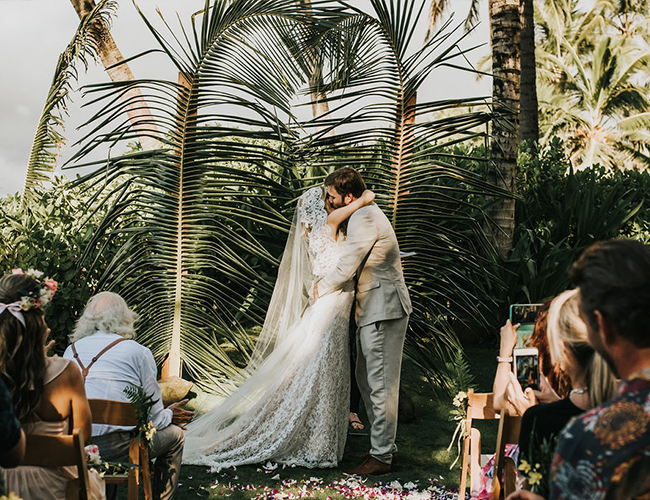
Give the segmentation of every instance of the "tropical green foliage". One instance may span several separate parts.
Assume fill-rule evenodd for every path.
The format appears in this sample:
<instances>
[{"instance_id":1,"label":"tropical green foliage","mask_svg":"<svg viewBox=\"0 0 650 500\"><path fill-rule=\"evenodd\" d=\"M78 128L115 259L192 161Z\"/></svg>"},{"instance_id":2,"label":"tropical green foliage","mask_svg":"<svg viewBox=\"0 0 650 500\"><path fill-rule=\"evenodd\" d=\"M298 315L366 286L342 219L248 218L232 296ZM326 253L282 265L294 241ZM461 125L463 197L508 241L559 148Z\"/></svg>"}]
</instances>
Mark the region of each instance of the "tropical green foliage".
<instances>
[{"instance_id":1,"label":"tropical green foliage","mask_svg":"<svg viewBox=\"0 0 650 500\"><path fill-rule=\"evenodd\" d=\"M516 210L517 216L513 252L503 263L502 279L508 292L497 300L500 304L492 321L494 333L507 316L507 305L513 303L540 302L565 290L569 284L569 268L582 252L594 242L620 236L628 236L642 239L647 238L645 222L648 212L644 204L646 192L650 187L650 174L646 172L609 172L603 167L574 171L559 141L554 141L535 158L526 152L521 152L518 164L518 183L520 187Z\"/></svg>"},{"instance_id":2,"label":"tropical green foliage","mask_svg":"<svg viewBox=\"0 0 650 500\"><path fill-rule=\"evenodd\" d=\"M486 308L475 283L488 281L490 253L477 220L467 214L461 193L497 194L479 177L456 165L455 155L441 154L443 147L481 136L475 130L491 118L486 109L432 120L431 113L485 103L485 98L427 101L419 91L426 80L434 78L437 68L463 65L462 33L448 24L422 46L413 29L425 8L425 2L370 1L372 9L363 12L346 3L313 2L308 10L293 0L206 1L204 12L182 31L160 31L142 16L159 44L158 52L164 54L181 73L183 85L172 79L99 84L86 89L97 109L73 161L78 165L96 148L109 144L113 155L105 162L86 163L100 167L79 182L98 188L109 185L96 200L109 213L92 243L93 248L119 235L125 242L108 266L85 264L101 273L98 288L118 290L141 314L140 340L151 348L159 360L171 351L171 359L182 357L187 374L218 390L221 379L233 374L247 358L253 342L244 328L262 321L296 196L335 168L354 164L361 170L395 228L402 249L417 253L404 261L405 273L416 307L405 349L436 382L444 375L444 362L458 346L447 322L460 314L481 317ZM140 87L153 112L156 129L162 132L162 148L154 151L134 151L116 157L119 144L137 139L132 123L116 118L124 107L118 98L132 84ZM332 113L307 120L298 119L295 103L305 102L305 95L323 96Z\"/></svg>"},{"instance_id":3,"label":"tropical green foliage","mask_svg":"<svg viewBox=\"0 0 650 500\"><path fill-rule=\"evenodd\" d=\"M111 19L117 6L116 0L103 0L98 2L94 9L82 19L74 36L58 60L53 79L37 128L30 155L25 177L22 201L23 208L39 199L37 190L42 181L48 181L57 164L58 150L67 142L61 132L72 83L77 81L78 70L76 65L80 63L87 68L89 60L97 58L97 53L103 34L110 27Z\"/></svg>"},{"instance_id":4,"label":"tropical green foliage","mask_svg":"<svg viewBox=\"0 0 650 500\"><path fill-rule=\"evenodd\" d=\"M84 251L97 260L97 268L105 267L115 254L120 243L119 237L112 239L100 250L88 246L103 217L103 213L87 203L91 194L80 188L72 188L67 178L54 178L52 187L47 190L34 189L35 200L22 209L20 196L13 195L0 199L0 225L2 229L0 241L0 268L4 274L15 268L37 269L59 282L59 287L52 301L46 308L46 320L52 331L50 337L56 341L55 350L61 354L68 344L68 335L72 332L76 318L95 289L99 275L98 270L90 270L79 266L79 259Z\"/></svg>"},{"instance_id":5,"label":"tropical green foliage","mask_svg":"<svg viewBox=\"0 0 650 500\"><path fill-rule=\"evenodd\" d=\"M537 51L542 142L547 142L556 137L563 139L571 160L576 169L599 164L610 169L645 168L650 164L650 114L646 111L650 105L650 95L645 76L650 62L650 46L648 42L647 22L642 15L647 6L644 2L593 2L587 11L574 0L563 1L547 0L537 4L538 20L543 34Z\"/></svg>"}]
</instances>

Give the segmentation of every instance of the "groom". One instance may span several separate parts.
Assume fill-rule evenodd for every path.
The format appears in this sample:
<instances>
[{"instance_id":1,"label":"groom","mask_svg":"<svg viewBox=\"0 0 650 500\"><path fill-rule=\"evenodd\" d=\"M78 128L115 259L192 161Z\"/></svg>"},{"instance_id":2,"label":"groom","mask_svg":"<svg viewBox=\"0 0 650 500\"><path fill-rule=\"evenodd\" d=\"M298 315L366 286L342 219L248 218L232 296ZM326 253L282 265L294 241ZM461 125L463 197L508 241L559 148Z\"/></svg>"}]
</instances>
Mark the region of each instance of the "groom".
<instances>
[{"instance_id":1,"label":"groom","mask_svg":"<svg viewBox=\"0 0 650 500\"><path fill-rule=\"evenodd\" d=\"M376 204L372 203L359 209L349 218L346 245L336 268L314 285L314 299L339 289L356 275L357 366L356 371L357 379L368 415L371 427L371 449L365 461L359 466L347 472L351 474L366 475L384 474L391 471L391 464L397 452L395 442L397 423L400 375L403 345L409 317L412 308L402 271L398 243L393 229L388 219ZM346 167L333 172L325 180L328 204L335 209L349 204L361 196L366 187L361 175L355 169Z\"/></svg>"}]
</instances>

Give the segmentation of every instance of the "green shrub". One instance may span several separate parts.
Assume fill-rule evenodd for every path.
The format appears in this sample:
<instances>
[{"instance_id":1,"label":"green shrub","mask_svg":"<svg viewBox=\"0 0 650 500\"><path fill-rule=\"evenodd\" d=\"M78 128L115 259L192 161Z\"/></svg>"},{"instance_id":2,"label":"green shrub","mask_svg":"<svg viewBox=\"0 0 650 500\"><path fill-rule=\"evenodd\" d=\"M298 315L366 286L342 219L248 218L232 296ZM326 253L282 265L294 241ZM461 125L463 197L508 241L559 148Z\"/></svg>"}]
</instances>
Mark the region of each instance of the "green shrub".
<instances>
[{"instance_id":1,"label":"green shrub","mask_svg":"<svg viewBox=\"0 0 650 500\"><path fill-rule=\"evenodd\" d=\"M46 309L46 320L52 331L50 338L56 341L55 351L61 353L67 345L67 337L72 330L77 317L94 291L98 272L88 270L79 263L102 214L86 210L85 202L91 195L79 188L70 188L70 182L65 178L58 178L53 181L52 188L38 193L39 203L31 203L23 212L20 208L20 195L10 195L0 199L0 225L2 229L0 245L0 272L7 273L16 268L39 270L60 283L52 302ZM101 269L116 251L119 241L112 241L99 252L90 250L90 255L98 259L95 269Z\"/></svg>"}]
</instances>

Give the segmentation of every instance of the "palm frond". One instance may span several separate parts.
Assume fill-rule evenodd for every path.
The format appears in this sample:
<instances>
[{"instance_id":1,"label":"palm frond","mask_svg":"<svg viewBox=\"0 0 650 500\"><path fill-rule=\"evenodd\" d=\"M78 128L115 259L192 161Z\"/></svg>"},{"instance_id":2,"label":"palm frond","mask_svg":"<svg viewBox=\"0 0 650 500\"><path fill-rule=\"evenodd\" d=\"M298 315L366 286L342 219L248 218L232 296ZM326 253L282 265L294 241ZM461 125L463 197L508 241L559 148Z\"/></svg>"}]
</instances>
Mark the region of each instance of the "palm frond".
<instances>
[{"instance_id":1,"label":"palm frond","mask_svg":"<svg viewBox=\"0 0 650 500\"><path fill-rule=\"evenodd\" d=\"M444 364L459 345L449 324L455 319L480 318L487 305L475 285L490 280L491 248L481 232L481 210L460 201L461 194L505 195L459 165L450 147L461 142L483 140L491 115L486 98L422 100L424 82L432 80L440 68L464 68L467 49L458 48L466 35L449 22L420 47L414 35L414 26L425 14L425 1L371 0L372 12L364 12L345 2L312 1L309 9L294 0L208 0L202 13L181 33L158 28L143 15L143 21L157 40L158 48L182 74L181 82L161 79L88 86L89 105L97 109L72 161L79 165L96 149L109 146L113 152L138 135L126 117L120 97L130 85L138 85L151 108L156 128L164 133L162 149L110 155L106 162L85 162L98 169L78 182L107 186L102 195L111 208L101 231L90 245L95 248L116 235L127 240L120 253L106 269L97 287L119 291L141 314L140 338L160 361L168 352L177 365L182 358L187 375L215 390L246 361L255 336L248 334L262 322L296 195L334 169L355 164L377 194L377 201L394 225L402 250L416 253L404 261L404 270L415 304L406 351L438 383L445 377ZM328 104L328 114L302 120L295 112L295 104L316 93Z\"/></svg>"},{"instance_id":2,"label":"palm frond","mask_svg":"<svg viewBox=\"0 0 650 500\"><path fill-rule=\"evenodd\" d=\"M64 116L67 112L67 104L69 100L73 82L77 81L78 72L76 64L81 63L87 69L89 59L96 59L100 45L105 32L109 27L117 5L116 0L102 0L88 14L83 17L70 43L59 57L45 105L40 117L28 162L21 201L22 208L26 207L35 195L35 188L40 182L49 180L57 164L58 151L67 141L60 131L63 127Z\"/></svg>"}]
</instances>

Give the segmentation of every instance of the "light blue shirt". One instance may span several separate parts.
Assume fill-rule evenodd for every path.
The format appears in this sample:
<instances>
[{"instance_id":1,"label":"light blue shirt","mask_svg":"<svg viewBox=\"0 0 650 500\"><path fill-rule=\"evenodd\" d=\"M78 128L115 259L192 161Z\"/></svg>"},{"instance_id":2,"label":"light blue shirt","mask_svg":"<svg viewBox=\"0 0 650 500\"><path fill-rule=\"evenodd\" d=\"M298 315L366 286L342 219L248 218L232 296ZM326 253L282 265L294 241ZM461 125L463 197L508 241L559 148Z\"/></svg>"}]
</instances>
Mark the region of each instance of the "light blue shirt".
<instances>
[{"instance_id":1,"label":"light blue shirt","mask_svg":"<svg viewBox=\"0 0 650 500\"><path fill-rule=\"evenodd\" d=\"M155 403L151 410L150 418L157 430L161 430L170 425L173 415L172 410L163 408L161 389L157 382L157 369L154 358L150 350L133 340L127 340L116 345L107 351L93 364L88 373L85 382L85 389L88 399L103 399L115 401L130 401L123 391L129 385L142 387L147 395L153 394ZM111 343L121 338L121 335L98 332L75 342L75 347L81 361L86 368L91 362L93 357ZM134 427L115 426L92 424L92 435L97 436L117 431L130 430ZM82 371L74 357L70 345L64 353L63 357L72 361Z\"/></svg>"}]
</instances>

